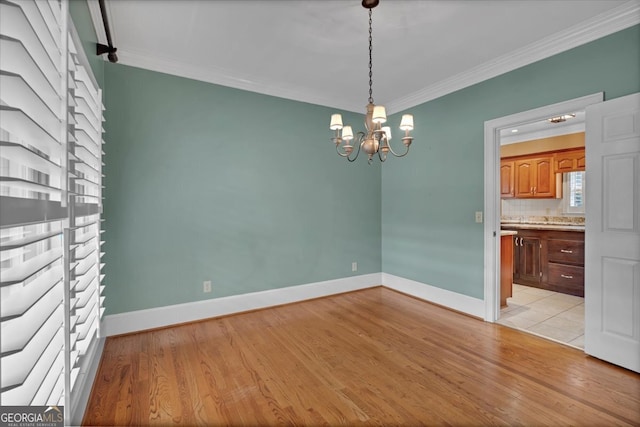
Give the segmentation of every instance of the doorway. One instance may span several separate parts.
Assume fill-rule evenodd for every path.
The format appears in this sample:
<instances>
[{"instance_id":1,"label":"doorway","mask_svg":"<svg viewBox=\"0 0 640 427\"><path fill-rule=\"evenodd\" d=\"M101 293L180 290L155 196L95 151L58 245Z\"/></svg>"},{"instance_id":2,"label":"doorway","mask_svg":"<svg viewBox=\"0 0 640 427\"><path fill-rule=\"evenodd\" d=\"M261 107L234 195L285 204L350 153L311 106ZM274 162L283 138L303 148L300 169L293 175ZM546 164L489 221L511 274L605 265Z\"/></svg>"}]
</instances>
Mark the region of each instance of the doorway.
<instances>
[{"instance_id":1,"label":"doorway","mask_svg":"<svg viewBox=\"0 0 640 427\"><path fill-rule=\"evenodd\" d=\"M500 317L500 282L499 278L500 266L501 196L498 190L500 181L500 142L510 130L524 128L546 120L551 117L561 116L570 111L584 111L586 107L603 101L603 93L583 97L492 120L485 123L485 216L486 220L484 229L485 237L485 321L496 322ZM564 317L574 316L579 319L582 301L577 299L573 300L530 286L525 287L515 286L516 297L519 302L520 309L528 302L554 299L560 301L556 306L566 306L564 311L573 310ZM572 344L579 347L579 341ZM539 327L540 331L545 327Z\"/></svg>"},{"instance_id":2,"label":"doorway","mask_svg":"<svg viewBox=\"0 0 640 427\"><path fill-rule=\"evenodd\" d=\"M500 281L500 315L497 323L560 342L580 349L584 348L584 287L585 171L586 167L585 144L585 111L569 111L547 119L500 131L501 160L500 165L501 230Z\"/></svg>"},{"instance_id":3,"label":"doorway","mask_svg":"<svg viewBox=\"0 0 640 427\"><path fill-rule=\"evenodd\" d=\"M485 122L485 204L484 247L485 321L495 322L499 316L498 272L500 252L498 237L500 229L498 181L499 141L499 130L539 120L573 110L586 109L585 147L589 154L586 160L589 184L587 191L588 202L585 235L585 259L589 261L585 274L585 353L640 373L640 328L637 322L640 317L640 267L640 189L637 178L640 173L640 92L603 102L603 92L584 97Z\"/></svg>"}]
</instances>

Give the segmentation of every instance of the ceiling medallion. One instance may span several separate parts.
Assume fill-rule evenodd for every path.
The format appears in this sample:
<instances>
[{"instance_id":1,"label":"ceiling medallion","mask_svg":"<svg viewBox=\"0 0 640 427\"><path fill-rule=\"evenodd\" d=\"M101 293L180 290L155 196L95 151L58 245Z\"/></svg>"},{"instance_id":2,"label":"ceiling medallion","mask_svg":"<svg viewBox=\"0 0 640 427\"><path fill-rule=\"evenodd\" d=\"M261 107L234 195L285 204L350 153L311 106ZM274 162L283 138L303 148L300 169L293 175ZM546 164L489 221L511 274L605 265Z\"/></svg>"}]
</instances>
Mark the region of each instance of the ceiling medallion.
<instances>
[{"instance_id":1,"label":"ceiling medallion","mask_svg":"<svg viewBox=\"0 0 640 427\"><path fill-rule=\"evenodd\" d=\"M407 154L414 138L409 134L413 129L413 114L403 114L399 128L406 133L401 139L405 149L403 153L398 154L390 147L391 129L387 126L382 126L387 120L385 107L381 105L375 105L372 94L372 9L378 5L379 0L362 0L362 6L369 10L369 95L365 120L366 133L359 130L355 136L356 151L355 156L350 157L354 150L352 143L354 136L351 126L347 125L343 126L341 114L332 114L329 128L336 133L331 140L335 143L338 154L351 162L356 160L361 150L368 154L368 162L370 165L376 152L381 162L385 161L389 152L396 157L402 157Z\"/></svg>"}]
</instances>

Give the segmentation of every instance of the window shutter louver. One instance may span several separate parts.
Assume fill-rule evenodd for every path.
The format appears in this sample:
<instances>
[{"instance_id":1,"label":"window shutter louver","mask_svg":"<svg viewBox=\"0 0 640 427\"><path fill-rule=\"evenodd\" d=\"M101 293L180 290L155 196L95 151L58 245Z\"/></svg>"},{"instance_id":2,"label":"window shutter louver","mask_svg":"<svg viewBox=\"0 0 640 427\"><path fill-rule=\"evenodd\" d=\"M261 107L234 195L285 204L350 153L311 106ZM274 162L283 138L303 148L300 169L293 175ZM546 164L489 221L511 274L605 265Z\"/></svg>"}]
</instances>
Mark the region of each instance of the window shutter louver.
<instances>
[{"instance_id":1,"label":"window shutter louver","mask_svg":"<svg viewBox=\"0 0 640 427\"><path fill-rule=\"evenodd\" d=\"M80 369L91 344L98 334L98 325L103 312L100 283L102 279L100 272L102 265L100 212L102 203L101 169L102 165L102 113L101 92L93 83L85 68L80 64L77 48L72 40L69 40L69 62L73 70L70 74L73 80L70 86L74 101L70 108L70 141L70 169L69 187L72 194L70 203L79 204L91 207L85 214L80 214L77 209L71 209L74 214L70 219L70 227L67 234L71 264L69 294L74 306L70 309L70 332L74 335L73 346L70 342L70 353L69 368L71 372L70 387L72 391Z\"/></svg>"},{"instance_id":2,"label":"window shutter louver","mask_svg":"<svg viewBox=\"0 0 640 427\"><path fill-rule=\"evenodd\" d=\"M74 402L77 381L90 361L91 350L96 344L104 308L101 240L103 112L102 94L85 65L86 61L77 47L75 31L68 23L67 1L54 0L3 0L0 4L0 363L1 376L0 405L64 405L70 409Z\"/></svg>"}]
</instances>

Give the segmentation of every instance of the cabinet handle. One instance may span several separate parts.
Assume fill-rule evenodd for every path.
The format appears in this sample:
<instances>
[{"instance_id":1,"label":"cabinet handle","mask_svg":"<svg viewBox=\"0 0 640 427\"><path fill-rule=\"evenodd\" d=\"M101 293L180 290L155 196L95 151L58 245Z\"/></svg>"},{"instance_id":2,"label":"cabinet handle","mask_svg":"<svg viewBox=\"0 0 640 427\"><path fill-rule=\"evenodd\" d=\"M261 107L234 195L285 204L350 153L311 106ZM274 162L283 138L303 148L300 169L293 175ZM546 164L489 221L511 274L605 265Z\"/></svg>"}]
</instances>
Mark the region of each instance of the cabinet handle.
<instances>
[{"instance_id":1,"label":"cabinet handle","mask_svg":"<svg viewBox=\"0 0 640 427\"><path fill-rule=\"evenodd\" d=\"M534 192L534 187L531 187L530 192L532 195Z\"/></svg>"},{"instance_id":2,"label":"cabinet handle","mask_svg":"<svg viewBox=\"0 0 640 427\"><path fill-rule=\"evenodd\" d=\"M520 246L523 246L523 238L520 238Z\"/></svg>"},{"instance_id":3,"label":"cabinet handle","mask_svg":"<svg viewBox=\"0 0 640 427\"><path fill-rule=\"evenodd\" d=\"M561 274L561 277L567 279L573 279L573 276L571 275L567 275Z\"/></svg>"},{"instance_id":4,"label":"cabinet handle","mask_svg":"<svg viewBox=\"0 0 640 427\"><path fill-rule=\"evenodd\" d=\"M533 187L533 191L534 195L535 195L537 191L537 187Z\"/></svg>"},{"instance_id":5,"label":"cabinet handle","mask_svg":"<svg viewBox=\"0 0 640 427\"><path fill-rule=\"evenodd\" d=\"M561 253L565 253L569 254L574 253L572 252L574 251L570 250L561 249L560 251Z\"/></svg>"}]
</instances>

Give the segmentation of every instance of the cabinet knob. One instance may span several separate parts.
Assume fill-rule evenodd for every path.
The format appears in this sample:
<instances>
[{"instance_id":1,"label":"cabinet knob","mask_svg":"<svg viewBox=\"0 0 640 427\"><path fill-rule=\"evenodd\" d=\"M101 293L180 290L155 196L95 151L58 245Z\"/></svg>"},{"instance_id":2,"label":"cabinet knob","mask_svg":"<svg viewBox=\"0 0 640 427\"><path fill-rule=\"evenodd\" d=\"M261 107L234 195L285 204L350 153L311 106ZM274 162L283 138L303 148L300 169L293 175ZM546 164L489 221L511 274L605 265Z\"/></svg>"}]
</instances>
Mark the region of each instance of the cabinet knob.
<instances>
[{"instance_id":1,"label":"cabinet knob","mask_svg":"<svg viewBox=\"0 0 640 427\"><path fill-rule=\"evenodd\" d=\"M574 251L570 250L561 249L560 251L561 253L565 253L569 254L574 253L572 252Z\"/></svg>"},{"instance_id":2,"label":"cabinet knob","mask_svg":"<svg viewBox=\"0 0 640 427\"><path fill-rule=\"evenodd\" d=\"M561 277L567 279L573 279L573 276L571 275L567 275L561 274Z\"/></svg>"}]
</instances>

